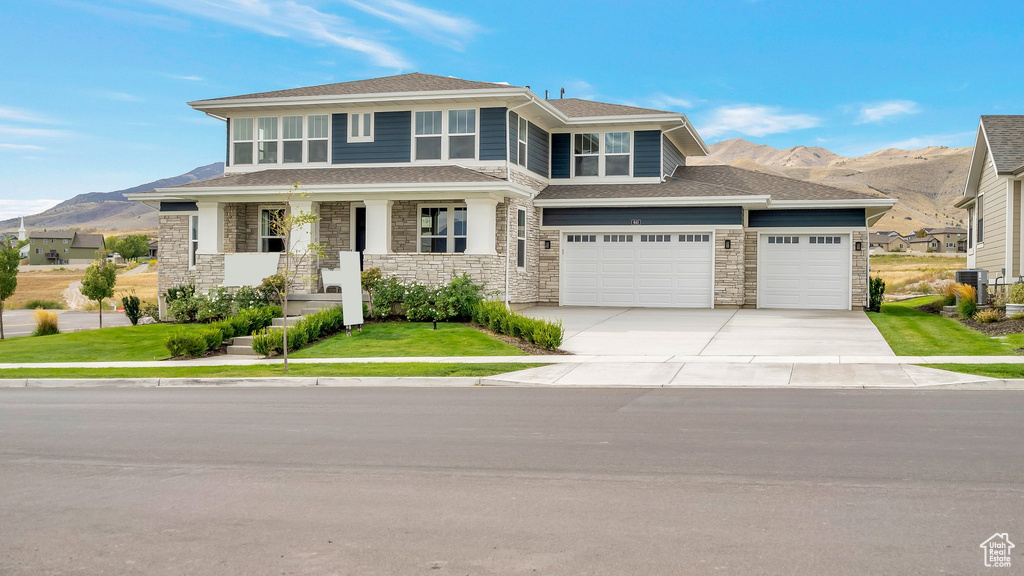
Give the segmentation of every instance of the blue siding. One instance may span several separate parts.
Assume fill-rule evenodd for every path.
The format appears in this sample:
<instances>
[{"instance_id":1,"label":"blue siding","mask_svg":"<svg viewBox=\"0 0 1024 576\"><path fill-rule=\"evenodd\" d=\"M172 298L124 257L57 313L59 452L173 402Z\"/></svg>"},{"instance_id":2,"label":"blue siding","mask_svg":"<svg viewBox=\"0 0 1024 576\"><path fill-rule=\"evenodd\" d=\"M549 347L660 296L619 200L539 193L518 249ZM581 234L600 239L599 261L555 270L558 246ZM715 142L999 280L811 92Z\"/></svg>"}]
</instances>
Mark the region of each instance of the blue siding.
<instances>
[{"instance_id":1,"label":"blue siding","mask_svg":"<svg viewBox=\"0 0 1024 576\"><path fill-rule=\"evenodd\" d=\"M197 207L196 202L179 201L177 202L161 202L159 211L162 212L187 211L197 211Z\"/></svg>"},{"instance_id":2,"label":"blue siding","mask_svg":"<svg viewBox=\"0 0 1024 576\"><path fill-rule=\"evenodd\" d=\"M663 136L663 176L671 176L677 167L681 166L685 166L685 156L678 149L668 138L667 136Z\"/></svg>"},{"instance_id":3,"label":"blue siding","mask_svg":"<svg viewBox=\"0 0 1024 576\"><path fill-rule=\"evenodd\" d=\"M480 131L479 160L506 160L505 142L507 109L502 107L499 108L480 108Z\"/></svg>"},{"instance_id":4,"label":"blue siding","mask_svg":"<svg viewBox=\"0 0 1024 576\"><path fill-rule=\"evenodd\" d=\"M864 209L781 209L779 210L751 210L748 215L748 227L861 227L866 226L866 215Z\"/></svg>"},{"instance_id":5,"label":"blue siding","mask_svg":"<svg viewBox=\"0 0 1024 576\"><path fill-rule=\"evenodd\" d=\"M509 122L510 121L508 133L509 161L514 164L518 164L518 134L519 116L514 112L510 114Z\"/></svg>"},{"instance_id":6,"label":"blue siding","mask_svg":"<svg viewBox=\"0 0 1024 576\"><path fill-rule=\"evenodd\" d=\"M661 132L657 130L634 131L634 138L633 177L661 177Z\"/></svg>"},{"instance_id":7,"label":"blue siding","mask_svg":"<svg viewBox=\"0 0 1024 576\"><path fill-rule=\"evenodd\" d=\"M527 169L545 177L549 177L549 133L532 123L528 123L528 150Z\"/></svg>"},{"instance_id":8,"label":"blue siding","mask_svg":"<svg viewBox=\"0 0 1024 576\"><path fill-rule=\"evenodd\" d=\"M374 116L374 142L347 143L347 114L333 114L332 119L332 164L341 164L411 162L411 133L412 127L411 112L402 111L400 112L377 112Z\"/></svg>"},{"instance_id":9,"label":"blue siding","mask_svg":"<svg viewBox=\"0 0 1024 576\"><path fill-rule=\"evenodd\" d=\"M731 206L719 207L591 207L569 208L544 208L542 219L544 226L631 226L634 220L639 220L641 225L726 225L742 223L742 208Z\"/></svg>"},{"instance_id":10,"label":"blue siding","mask_svg":"<svg viewBox=\"0 0 1024 576\"><path fill-rule=\"evenodd\" d=\"M551 178L559 178L561 179L570 178L571 174L572 150L572 135L568 133L556 133L551 135Z\"/></svg>"}]
</instances>

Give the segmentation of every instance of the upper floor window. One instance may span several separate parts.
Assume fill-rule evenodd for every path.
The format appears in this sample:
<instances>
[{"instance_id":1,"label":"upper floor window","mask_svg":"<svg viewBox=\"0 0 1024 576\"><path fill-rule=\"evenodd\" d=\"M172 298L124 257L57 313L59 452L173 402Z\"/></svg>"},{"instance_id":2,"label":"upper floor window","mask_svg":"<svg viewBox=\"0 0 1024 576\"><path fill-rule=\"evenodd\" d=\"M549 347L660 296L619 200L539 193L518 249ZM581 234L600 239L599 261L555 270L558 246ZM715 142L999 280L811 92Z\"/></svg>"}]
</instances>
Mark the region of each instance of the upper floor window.
<instances>
[{"instance_id":1,"label":"upper floor window","mask_svg":"<svg viewBox=\"0 0 1024 576\"><path fill-rule=\"evenodd\" d=\"M314 163L324 163L328 161L329 137L328 131L329 123L329 115L310 115L307 120L308 124L307 162Z\"/></svg>"},{"instance_id":2,"label":"upper floor window","mask_svg":"<svg viewBox=\"0 0 1024 576\"><path fill-rule=\"evenodd\" d=\"M520 166L527 166L527 154L528 130L529 122L524 118L520 116L518 120L518 152L517 159Z\"/></svg>"},{"instance_id":3,"label":"upper floor window","mask_svg":"<svg viewBox=\"0 0 1024 576\"><path fill-rule=\"evenodd\" d=\"M575 177L612 176L630 176L631 158L631 132L608 132L603 134L604 145L602 149L602 133L594 133L582 133L574 135L574 160L573 164Z\"/></svg>"},{"instance_id":4,"label":"upper floor window","mask_svg":"<svg viewBox=\"0 0 1024 576\"><path fill-rule=\"evenodd\" d=\"M449 158L456 159L476 158L476 110L471 108L466 110L452 110L448 111L449 123Z\"/></svg>"},{"instance_id":5,"label":"upper floor window","mask_svg":"<svg viewBox=\"0 0 1024 576\"><path fill-rule=\"evenodd\" d=\"M303 116L284 116L282 120L283 163L301 163L303 160Z\"/></svg>"},{"instance_id":6,"label":"upper floor window","mask_svg":"<svg viewBox=\"0 0 1024 576\"><path fill-rule=\"evenodd\" d=\"M442 111L417 111L415 115L415 160L441 160L442 128Z\"/></svg>"},{"instance_id":7,"label":"upper floor window","mask_svg":"<svg viewBox=\"0 0 1024 576\"><path fill-rule=\"evenodd\" d=\"M517 209L517 267L524 268L526 263L526 211L523 209Z\"/></svg>"},{"instance_id":8,"label":"upper floor window","mask_svg":"<svg viewBox=\"0 0 1024 576\"><path fill-rule=\"evenodd\" d=\"M349 113L349 123L348 142L373 142L373 113Z\"/></svg>"},{"instance_id":9,"label":"upper floor window","mask_svg":"<svg viewBox=\"0 0 1024 576\"><path fill-rule=\"evenodd\" d=\"M258 160L258 164L274 164L278 163L278 117L262 117L257 119L257 138Z\"/></svg>"},{"instance_id":10,"label":"upper floor window","mask_svg":"<svg viewBox=\"0 0 1024 576\"><path fill-rule=\"evenodd\" d=\"M233 164L237 165L244 164L253 164L253 118L237 118L232 120L233 124L233 141L234 153Z\"/></svg>"}]
</instances>

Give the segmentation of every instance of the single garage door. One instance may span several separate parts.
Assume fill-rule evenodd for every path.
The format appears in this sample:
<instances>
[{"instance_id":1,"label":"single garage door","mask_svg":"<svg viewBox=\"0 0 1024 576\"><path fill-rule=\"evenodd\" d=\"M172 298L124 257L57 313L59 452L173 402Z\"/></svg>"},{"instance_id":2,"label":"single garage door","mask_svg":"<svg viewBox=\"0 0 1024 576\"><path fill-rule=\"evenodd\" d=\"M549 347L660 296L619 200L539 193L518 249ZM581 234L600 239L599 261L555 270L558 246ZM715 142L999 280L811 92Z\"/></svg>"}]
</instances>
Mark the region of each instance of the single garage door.
<instances>
[{"instance_id":1,"label":"single garage door","mask_svg":"<svg viewBox=\"0 0 1024 576\"><path fill-rule=\"evenodd\" d=\"M713 268L712 233L646 233L614 234L593 232L565 234L561 259L562 276L561 297L562 305L592 306L678 307L709 308L713 306L712 272Z\"/></svg>"},{"instance_id":2,"label":"single garage door","mask_svg":"<svg viewBox=\"0 0 1024 576\"><path fill-rule=\"evenodd\" d=\"M850 309L851 259L850 235L834 234L761 234L759 245L758 308L846 309Z\"/></svg>"}]
</instances>

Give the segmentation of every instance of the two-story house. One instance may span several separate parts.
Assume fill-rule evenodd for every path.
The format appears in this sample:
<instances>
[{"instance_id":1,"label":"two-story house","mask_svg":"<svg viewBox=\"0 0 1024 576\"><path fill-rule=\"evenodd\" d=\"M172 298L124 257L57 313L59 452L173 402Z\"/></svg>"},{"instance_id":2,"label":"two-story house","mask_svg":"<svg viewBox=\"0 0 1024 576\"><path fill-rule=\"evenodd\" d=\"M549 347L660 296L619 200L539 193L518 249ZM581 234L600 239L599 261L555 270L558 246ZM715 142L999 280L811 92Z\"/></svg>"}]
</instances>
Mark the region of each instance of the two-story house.
<instances>
[{"instance_id":1,"label":"two-story house","mask_svg":"<svg viewBox=\"0 0 1024 576\"><path fill-rule=\"evenodd\" d=\"M98 252L105 248L105 242L102 234L95 234L83 233L72 230L47 230L29 232L28 256L30 265L40 265L44 264L57 265L90 263L96 259Z\"/></svg>"},{"instance_id":2,"label":"two-story house","mask_svg":"<svg viewBox=\"0 0 1024 576\"><path fill-rule=\"evenodd\" d=\"M383 273L430 284L446 282L454 274L468 273L512 304L553 303L569 306L602 306L860 308L865 304L868 273L868 226L893 206L894 200L726 166L686 166L686 157L707 155L707 147L684 114L576 99L545 99L526 88L415 73L381 78L191 102L192 108L225 121L226 167L224 177L131 196L159 207L160 292L191 277L204 290L253 278L252 265L271 273L281 262L247 257L286 249L267 224L276 210L300 209L320 214L318 223L292 236L295 247L314 239L327 245L327 257L315 267L337 267L339 251L359 250L365 267L379 267ZM285 206L279 195L297 183L308 195Z\"/></svg>"},{"instance_id":3,"label":"two-story house","mask_svg":"<svg viewBox=\"0 0 1024 576\"><path fill-rule=\"evenodd\" d=\"M967 252L968 268L988 269L991 279L1001 276L1013 278L1024 274L1024 234L1021 215L1024 210L1022 199L1022 183L1024 179L1024 115L981 116L963 197L955 206L966 210L968 215Z\"/></svg>"}]
</instances>

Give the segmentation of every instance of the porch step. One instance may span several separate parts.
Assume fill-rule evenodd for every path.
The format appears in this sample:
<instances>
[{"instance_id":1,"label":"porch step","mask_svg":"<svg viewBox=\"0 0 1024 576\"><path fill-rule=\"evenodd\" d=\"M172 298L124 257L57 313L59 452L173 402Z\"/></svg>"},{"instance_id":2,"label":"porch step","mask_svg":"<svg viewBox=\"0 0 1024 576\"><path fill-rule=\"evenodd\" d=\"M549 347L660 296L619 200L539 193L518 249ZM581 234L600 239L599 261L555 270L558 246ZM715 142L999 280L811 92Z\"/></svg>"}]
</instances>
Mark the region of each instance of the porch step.
<instances>
[{"instance_id":1,"label":"porch step","mask_svg":"<svg viewBox=\"0 0 1024 576\"><path fill-rule=\"evenodd\" d=\"M298 321L302 319L302 316L291 316L286 318L274 318L272 321L272 326L281 327L286 325L291 326L295 325Z\"/></svg>"},{"instance_id":2,"label":"porch step","mask_svg":"<svg viewBox=\"0 0 1024 576\"><path fill-rule=\"evenodd\" d=\"M237 355L254 356L258 355L253 349L251 345L233 345L227 347L227 355Z\"/></svg>"},{"instance_id":3,"label":"porch step","mask_svg":"<svg viewBox=\"0 0 1024 576\"><path fill-rule=\"evenodd\" d=\"M235 337L229 345L232 346L246 346L251 347L253 340L253 336L245 336L241 337Z\"/></svg>"}]
</instances>

